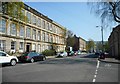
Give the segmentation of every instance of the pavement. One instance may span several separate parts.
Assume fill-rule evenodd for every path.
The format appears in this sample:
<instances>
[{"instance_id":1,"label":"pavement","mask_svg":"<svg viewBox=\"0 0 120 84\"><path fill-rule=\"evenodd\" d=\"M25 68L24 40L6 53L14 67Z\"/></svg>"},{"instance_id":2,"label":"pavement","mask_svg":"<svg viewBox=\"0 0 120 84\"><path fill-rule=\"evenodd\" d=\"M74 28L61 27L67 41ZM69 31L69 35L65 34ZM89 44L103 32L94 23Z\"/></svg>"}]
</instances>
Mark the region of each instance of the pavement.
<instances>
[{"instance_id":1,"label":"pavement","mask_svg":"<svg viewBox=\"0 0 120 84\"><path fill-rule=\"evenodd\" d=\"M111 63L120 64L120 60L118 60L114 58L107 58L103 59L97 59L102 62Z\"/></svg>"},{"instance_id":2,"label":"pavement","mask_svg":"<svg viewBox=\"0 0 120 84\"><path fill-rule=\"evenodd\" d=\"M46 56L47 59L54 58L56 57L54 56Z\"/></svg>"}]
</instances>

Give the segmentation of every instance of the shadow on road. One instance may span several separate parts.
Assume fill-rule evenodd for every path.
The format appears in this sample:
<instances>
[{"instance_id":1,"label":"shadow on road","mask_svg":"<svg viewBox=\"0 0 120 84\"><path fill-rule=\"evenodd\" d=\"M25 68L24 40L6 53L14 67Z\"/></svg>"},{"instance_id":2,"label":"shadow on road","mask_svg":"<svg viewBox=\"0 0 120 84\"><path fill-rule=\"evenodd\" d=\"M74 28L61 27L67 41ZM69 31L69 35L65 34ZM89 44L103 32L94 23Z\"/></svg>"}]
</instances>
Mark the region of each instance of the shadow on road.
<instances>
[{"instance_id":1,"label":"shadow on road","mask_svg":"<svg viewBox=\"0 0 120 84\"><path fill-rule=\"evenodd\" d=\"M99 56L100 55L91 54L89 55L87 55L80 58L98 58Z\"/></svg>"},{"instance_id":2,"label":"shadow on road","mask_svg":"<svg viewBox=\"0 0 120 84\"><path fill-rule=\"evenodd\" d=\"M89 64L96 65L96 60L85 59L79 58L81 59L71 59L67 58L65 59L56 59L48 60L40 62L38 63L41 64L81 64L83 63L86 64L84 63Z\"/></svg>"}]
</instances>

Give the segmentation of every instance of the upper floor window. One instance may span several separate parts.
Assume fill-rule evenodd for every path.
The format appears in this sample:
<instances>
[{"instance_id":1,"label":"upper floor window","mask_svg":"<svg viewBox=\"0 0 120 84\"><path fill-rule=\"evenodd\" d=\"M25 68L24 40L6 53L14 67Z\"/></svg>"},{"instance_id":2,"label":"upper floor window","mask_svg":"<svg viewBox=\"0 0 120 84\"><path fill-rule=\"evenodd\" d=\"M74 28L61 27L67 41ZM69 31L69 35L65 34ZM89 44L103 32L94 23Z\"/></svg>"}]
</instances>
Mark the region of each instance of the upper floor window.
<instances>
[{"instance_id":1,"label":"upper floor window","mask_svg":"<svg viewBox=\"0 0 120 84\"><path fill-rule=\"evenodd\" d=\"M0 32L5 33L6 33L6 20L2 19L0 19Z\"/></svg>"},{"instance_id":2,"label":"upper floor window","mask_svg":"<svg viewBox=\"0 0 120 84\"><path fill-rule=\"evenodd\" d=\"M20 33L19 31L20 35L20 36L24 37L24 31L25 33L24 28L24 26L20 25Z\"/></svg>"},{"instance_id":3,"label":"upper floor window","mask_svg":"<svg viewBox=\"0 0 120 84\"><path fill-rule=\"evenodd\" d=\"M31 23L31 15L28 11L27 13L27 22L30 23Z\"/></svg>"},{"instance_id":4,"label":"upper floor window","mask_svg":"<svg viewBox=\"0 0 120 84\"><path fill-rule=\"evenodd\" d=\"M45 21L43 19L42 24L42 26L45 30Z\"/></svg>"},{"instance_id":5,"label":"upper floor window","mask_svg":"<svg viewBox=\"0 0 120 84\"><path fill-rule=\"evenodd\" d=\"M42 39L43 37L42 41L45 41L45 33L43 31Z\"/></svg>"},{"instance_id":6,"label":"upper floor window","mask_svg":"<svg viewBox=\"0 0 120 84\"><path fill-rule=\"evenodd\" d=\"M33 29L32 34L34 41L36 38L36 31L37 30Z\"/></svg>"},{"instance_id":7,"label":"upper floor window","mask_svg":"<svg viewBox=\"0 0 120 84\"><path fill-rule=\"evenodd\" d=\"M47 28L46 29L50 30L49 27L49 23L47 21Z\"/></svg>"},{"instance_id":8,"label":"upper floor window","mask_svg":"<svg viewBox=\"0 0 120 84\"><path fill-rule=\"evenodd\" d=\"M10 30L11 28L11 35L16 35L17 29L17 25L15 23L11 23L10 28L11 26Z\"/></svg>"},{"instance_id":9,"label":"upper floor window","mask_svg":"<svg viewBox=\"0 0 120 84\"><path fill-rule=\"evenodd\" d=\"M36 25L36 16L33 15L32 18L31 22L32 20L32 24Z\"/></svg>"},{"instance_id":10,"label":"upper floor window","mask_svg":"<svg viewBox=\"0 0 120 84\"><path fill-rule=\"evenodd\" d=\"M50 24L50 31L52 31L52 24Z\"/></svg>"},{"instance_id":11,"label":"upper floor window","mask_svg":"<svg viewBox=\"0 0 120 84\"><path fill-rule=\"evenodd\" d=\"M38 32L38 40L42 39L41 38L41 34L39 30Z\"/></svg>"},{"instance_id":12,"label":"upper floor window","mask_svg":"<svg viewBox=\"0 0 120 84\"><path fill-rule=\"evenodd\" d=\"M22 9L21 12L20 16L20 20L24 21L25 19L24 15L25 17L25 10Z\"/></svg>"},{"instance_id":13,"label":"upper floor window","mask_svg":"<svg viewBox=\"0 0 120 84\"><path fill-rule=\"evenodd\" d=\"M31 38L31 28L29 27L27 27L26 32L26 37Z\"/></svg>"},{"instance_id":14,"label":"upper floor window","mask_svg":"<svg viewBox=\"0 0 120 84\"><path fill-rule=\"evenodd\" d=\"M37 24L40 28L41 26L41 20L42 19L38 18L38 23Z\"/></svg>"}]
</instances>

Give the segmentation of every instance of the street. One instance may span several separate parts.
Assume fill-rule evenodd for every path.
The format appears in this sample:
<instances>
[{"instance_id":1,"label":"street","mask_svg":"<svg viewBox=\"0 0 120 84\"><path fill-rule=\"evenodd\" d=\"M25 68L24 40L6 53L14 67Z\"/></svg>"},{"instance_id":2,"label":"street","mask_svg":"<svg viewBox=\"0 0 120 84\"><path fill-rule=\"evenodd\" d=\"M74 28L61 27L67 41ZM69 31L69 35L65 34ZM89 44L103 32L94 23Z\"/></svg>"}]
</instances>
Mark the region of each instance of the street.
<instances>
[{"instance_id":1,"label":"street","mask_svg":"<svg viewBox=\"0 0 120 84\"><path fill-rule=\"evenodd\" d=\"M41 61L33 63L19 63L15 66L6 66L2 68L2 82L118 82L118 64L107 63L101 62L97 60L97 56L96 56L93 54L88 54L84 55L74 56L63 58L51 58L44 61Z\"/></svg>"}]
</instances>

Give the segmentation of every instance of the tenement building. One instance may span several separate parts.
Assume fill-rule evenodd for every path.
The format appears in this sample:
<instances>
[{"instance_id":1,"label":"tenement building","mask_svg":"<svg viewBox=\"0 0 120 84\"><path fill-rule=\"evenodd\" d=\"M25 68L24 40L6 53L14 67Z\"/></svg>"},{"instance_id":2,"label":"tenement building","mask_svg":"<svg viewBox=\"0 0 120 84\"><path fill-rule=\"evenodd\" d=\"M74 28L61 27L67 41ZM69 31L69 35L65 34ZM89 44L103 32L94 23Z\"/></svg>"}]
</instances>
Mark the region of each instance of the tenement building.
<instances>
[{"instance_id":1,"label":"tenement building","mask_svg":"<svg viewBox=\"0 0 120 84\"><path fill-rule=\"evenodd\" d=\"M109 37L108 41L109 43L110 48L109 49L109 54L113 57L120 59L120 25L116 26L118 27L113 28L113 30L110 36Z\"/></svg>"},{"instance_id":2,"label":"tenement building","mask_svg":"<svg viewBox=\"0 0 120 84\"><path fill-rule=\"evenodd\" d=\"M7 3L3 3L2 6L3 11L0 15L0 50L2 50L8 52L23 52L35 50L35 51L40 52L44 51L46 49L51 49L52 45L56 46L58 48L56 48L57 50L55 51L61 51L65 50L65 35L66 29L62 26L49 18L46 16L40 13L34 9L29 6L25 4L24 3L24 7L22 9L22 14L26 17L23 17L18 19L14 18L14 19L7 14L7 12L6 12L8 7L6 7L7 5ZM13 11L16 13L17 13L17 10ZM17 14L13 15L16 16Z\"/></svg>"}]
</instances>

